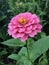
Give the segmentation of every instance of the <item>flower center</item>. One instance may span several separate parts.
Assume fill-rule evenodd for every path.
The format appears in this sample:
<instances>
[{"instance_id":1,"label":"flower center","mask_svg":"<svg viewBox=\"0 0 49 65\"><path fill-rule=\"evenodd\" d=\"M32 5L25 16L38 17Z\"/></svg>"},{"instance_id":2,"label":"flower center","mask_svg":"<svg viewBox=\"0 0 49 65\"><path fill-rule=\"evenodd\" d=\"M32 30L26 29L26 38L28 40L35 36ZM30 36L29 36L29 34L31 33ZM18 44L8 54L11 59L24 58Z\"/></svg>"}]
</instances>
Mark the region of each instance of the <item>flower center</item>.
<instances>
[{"instance_id":1,"label":"flower center","mask_svg":"<svg viewBox=\"0 0 49 65\"><path fill-rule=\"evenodd\" d=\"M21 24L25 24L29 21L26 19L21 17L21 18L18 19L18 22Z\"/></svg>"}]
</instances>

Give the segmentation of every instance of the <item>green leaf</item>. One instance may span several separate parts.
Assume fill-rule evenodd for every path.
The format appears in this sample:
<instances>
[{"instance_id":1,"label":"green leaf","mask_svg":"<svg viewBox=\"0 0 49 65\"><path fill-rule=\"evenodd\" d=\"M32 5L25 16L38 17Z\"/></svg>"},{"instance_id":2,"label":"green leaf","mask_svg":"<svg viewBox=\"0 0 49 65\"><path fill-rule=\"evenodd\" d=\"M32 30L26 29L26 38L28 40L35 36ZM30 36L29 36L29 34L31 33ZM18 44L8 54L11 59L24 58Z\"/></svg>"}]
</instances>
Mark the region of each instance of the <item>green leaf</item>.
<instances>
[{"instance_id":1,"label":"green leaf","mask_svg":"<svg viewBox=\"0 0 49 65\"><path fill-rule=\"evenodd\" d=\"M19 58L16 65L33 65L32 61L28 58L27 48L25 47L23 47L18 54L20 56L20 60Z\"/></svg>"},{"instance_id":2,"label":"green leaf","mask_svg":"<svg viewBox=\"0 0 49 65\"><path fill-rule=\"evenodd\" d=\"M34 62L38 57L49 49L49 36L46 37L41 39L35 42L32 47L29 47L33 50L30 50L30 59Z\"/></svg>"},{"instance_id":3,"label":"green leaf","mask_svg":"<svg viewBox=\"0 0 49 65\"><path fill-rule=\"evenodd\" d=\"M25 47L21 48L21 49L18 54L19 56L23 56L22 55L26 57L28 56L27 49L28 48Z\"/></svg>"},{"instance_id":4,"label":"green leaf","mask_svg":"<svg viewBox=\"0 0 49 65\"><path fill-rule=\"evenodd\" d=\"M21 42L20 39L10 39L1 43L8 46L10 46L15 47L20 46L20 47L25 45L27 43L25 42Z\"/></svg>"},{"instance_id":5,"label":"green leaf","mask_svg":"<svg viewBox=\"0 0 49 65\"><path fill-rule=\"evenodd\" d=\"M14 6L14 1L12 0L8 0L8 2L10 9L14 10L12 9L14 9L13 4Z\"/></svg>"},{"instance_id":6,"label":"green leaf","mask_svg":"<svg viewBox=\"0 0 49 65\"><path fill-rule=\"evenodd\" d=\"M7 57L17 61L16 64L17 65L33 65L31 61L31 60L28 59L28 56L26 47L23 47L18 54L12 54Z\"/></svg>"},{"instance_id":7,"label":"green leaf","mask_svg":"<svg viewBox=\"0 0 49 65\"><path fill-rule=\"evenodd\" d=\"M13 0L7 0L8 2L9 7L12 13L13 12L15 15L16 13L15 14L16 8L15 1Z\"/></svg>"},{"instance_id":8,"label":"green leaf","mask_svg":"<svg viewBox=\"0 0 49 65\"><path fill-rule=\"evenodd\" d=\"M41 32L41 36L42 38L46 37L46 34L43 32Z\"/></svg>"},{"instance_id":9,"label":"green leaf","mask_svg":"<svg viewBox=\"0 0 49 65\"><path fill-rule=\"evenodd\" d=\"M0 56L1 56L8 53L5 49L4 50L0 52Z\"/></svg>"},{"instance_id":10,"label":"green leaf","mask_svg":"<svg viewBox=\"0 0 49 65\"><path fill-rule=\"evenodd\" d=\"M0 21L1 21L7 17L5 16L0 16Z\"/></svg>"},{"instance_id":11,"label":"green leaf","mask_svg":"<svg viewBox=\"0 0 49 65\"><path fill-rule=\"evenodd\" d=\"M7 57L14 60L18 60L19 58L18 54L12 54Z\"/></svg>"},{"instance_id":12,"label":"green leaf","mask_svg":"<svg viewBox=\"0 0 49 65\"><path fill-rule=\"evenodd\" d=\"M0 61L0 65L4 65L4 63Z\"/></svg>"},{"instance_id":13,"label":"green leaf","mask_svg":"<svg viewBox=\"0 0 49 65\"><path fill-rule=\"evenodd\" d=\"M26 57L22 56L17 62L16 65L33 65L30 60L29 61Z\"/></svg>"},{"instance_id":14,"label":"green leaf","mask_svg":"<svg viewBox=\"0 0 49 65\"><path fill-rule=\"evenodd\" d=\"M27 43L27 45L32 45L35 41L34 42L33 38L28 38Z\"/></svg>"}]
</instances>

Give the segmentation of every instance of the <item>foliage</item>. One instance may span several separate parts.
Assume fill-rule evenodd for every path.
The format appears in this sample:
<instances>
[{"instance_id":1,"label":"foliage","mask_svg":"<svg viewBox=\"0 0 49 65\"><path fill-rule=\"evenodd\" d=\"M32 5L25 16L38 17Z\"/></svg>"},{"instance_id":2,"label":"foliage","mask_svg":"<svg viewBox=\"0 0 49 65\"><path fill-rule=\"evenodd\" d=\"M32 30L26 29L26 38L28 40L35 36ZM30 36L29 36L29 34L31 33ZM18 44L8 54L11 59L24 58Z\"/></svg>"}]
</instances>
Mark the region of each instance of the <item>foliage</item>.
<instances>
[{"instance_id":1,"label":"foliage","mask_svg":"<svg viewBox=\"0 0 49 65\"><path fill-rule=\"evenodd\" d=\"M49 0L0 0L0 65L49 65L49 36L46 35L49 35ZM22 42L18 39L13 39L8 35L7 30L8 22L9 24L10 20L13 16L18 14L22 12L25 12L28 11L32 13L36 13L39 17L41 21L40 23L41 23L43 27L42 32L38 34L33 38L28 38L27 43L26 42Z\"/></svg>"}]
</instances>

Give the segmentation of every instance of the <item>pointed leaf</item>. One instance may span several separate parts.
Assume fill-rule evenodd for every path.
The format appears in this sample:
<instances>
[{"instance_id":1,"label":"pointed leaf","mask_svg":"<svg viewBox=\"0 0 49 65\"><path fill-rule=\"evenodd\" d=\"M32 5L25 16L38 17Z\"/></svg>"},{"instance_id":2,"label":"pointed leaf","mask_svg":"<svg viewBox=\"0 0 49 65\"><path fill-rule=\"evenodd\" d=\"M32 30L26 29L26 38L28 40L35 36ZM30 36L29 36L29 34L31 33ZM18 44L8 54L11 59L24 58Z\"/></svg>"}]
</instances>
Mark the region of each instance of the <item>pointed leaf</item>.
<instances>
[{"instance_id":1,"label":"pointed leaf","mask_svg":"<svg viewBox=\"0 0 49 65\"><path fill-rule=\"evenodd\" d=\"M33 65L31 61L26 58L27 57L23 56L17 61L16 65Z\"/></svg>"},{"instance_id":2,"label":"pointed leaf","mask_svg":"<svg viewBox=\"0 0 49 65\"><path fill-rule=\"evenodd\" d=\"M23 46L27 43L25 42L21 42L20 39L10 39L1 43L8 46L16 47L19 46Z\"/></svg>"},{"instance_id":3,"label":"pointed leaf","mask_svg":"<svg viewBox=\"0 0 49 65\"><path fill-rule=\"evenodd\" d=\"M34 62L38 57L49 49L49 36L44 38L43 38L35 42L32 47L29 47L33 50L30 50L30 59Z\"/></svg>"},{"instance_id":4,"label":"pointed leaf","mask_svg":"<svg viewBox=\"0 0 49 65\"><path fill-rule=\"evenodd\" d=\"M27 57L28 56L27 49L28 48L25 47L21 48L21 49L18 54L19 56L23 56Z\"/></svg>"},{"instance_id":5,"label":"pointed leaf","mask_svg":"<svg viewBox=\"0 0 49 65\"><path fill-rule=\"evenodd\" d=\"M7 57L14 60L18 60L19 58L20 57L16 54L12 54Z\"/></svg>"}]
</instances>

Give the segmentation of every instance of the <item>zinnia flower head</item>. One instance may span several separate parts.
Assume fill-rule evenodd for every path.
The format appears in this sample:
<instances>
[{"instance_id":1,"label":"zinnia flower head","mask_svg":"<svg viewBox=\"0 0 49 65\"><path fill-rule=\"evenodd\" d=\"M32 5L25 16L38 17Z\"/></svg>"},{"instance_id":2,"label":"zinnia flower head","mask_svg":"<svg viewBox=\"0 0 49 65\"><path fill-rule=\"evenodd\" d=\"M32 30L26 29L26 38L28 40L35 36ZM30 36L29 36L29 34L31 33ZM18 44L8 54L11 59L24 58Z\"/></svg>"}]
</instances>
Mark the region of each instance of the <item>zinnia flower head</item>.
<instances>
[{"instance_id":1,"label":"zinnia flower head","mask_svg":"<svg viewBox=\"0 0 49 65\"><path fill-rule=\"evenodd\" d=\"M39 22L40 22L40 20L36 14L32 14L29 12L24 12L26 13L21 13L13 17L8 25L8 34L12 36L14 39L19 38L22 40L20 41L25 41L29 38L27 37L35 37L33 36L37 35L37 33L40 33L42 28L42 24L41 26Z\"/></svg>"}]
</instances>

